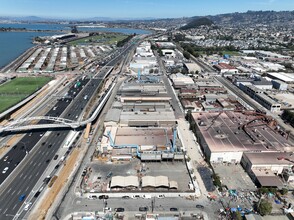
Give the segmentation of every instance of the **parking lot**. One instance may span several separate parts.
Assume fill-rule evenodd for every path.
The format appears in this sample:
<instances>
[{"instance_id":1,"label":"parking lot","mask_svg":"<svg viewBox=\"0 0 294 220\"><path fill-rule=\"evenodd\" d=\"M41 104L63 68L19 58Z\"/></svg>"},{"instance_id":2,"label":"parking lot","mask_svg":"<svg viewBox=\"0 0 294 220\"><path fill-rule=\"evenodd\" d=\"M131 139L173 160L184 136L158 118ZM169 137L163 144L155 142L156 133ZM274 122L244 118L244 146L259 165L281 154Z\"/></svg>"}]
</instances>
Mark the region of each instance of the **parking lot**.
<instances>
[{"instance_id":1,"label":"parking lot","mask_svg":"<svg viewBox=\"0 0 294 220\"><path fill-rule=\"evenodd\" d=\"M256 190L256 188L250 177L248 175L244 170L240 164L234 165L236 164L214 164L213 167L215 171L220 177L223 185L227 186L228 189L233 189L247 191L252 191Z\"/></svg>"},{"instance_id":2,"label":"parking lot","mask_svg":"<svg viewBox=\"0 0 294 220\"><path fill-rule=\"evenodd\" d=\"M132 161L114 162L108 162L98 161L92 162L90 166L88 166L87 170L87 174L84 178L84 182L83 189L87 192L104 192L109 191L109 182L113 176L138 176L140 181L140 177L147 176L167 176L169 181L176 181L178 185L178 190L174 191L181 192L185 192L189 191L189 185L190 178L184 162L155 162L141 163L141 161L137 159L133 159ZM154 192L162 190L163 189L154 189ZM139 188L140 191L144 189ZM147 189L150 191L150 188Z\"/></svg>"}]
</instances>

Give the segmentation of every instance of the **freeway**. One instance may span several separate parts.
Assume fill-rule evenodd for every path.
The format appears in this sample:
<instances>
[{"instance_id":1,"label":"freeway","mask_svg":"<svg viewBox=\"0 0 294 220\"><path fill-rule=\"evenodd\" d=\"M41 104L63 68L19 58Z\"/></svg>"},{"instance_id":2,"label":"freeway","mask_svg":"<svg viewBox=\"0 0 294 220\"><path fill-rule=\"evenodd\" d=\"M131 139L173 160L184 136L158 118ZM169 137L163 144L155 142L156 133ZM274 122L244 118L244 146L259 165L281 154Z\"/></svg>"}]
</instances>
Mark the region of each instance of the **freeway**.
<instances>
[{"instance_id":1,"label":"freeway","mask_svg":"<svg viewBox=\"0 0 294 220\"><path fill-rule=\"evenodd\" d=\"M23 202L19 200L20 195L28 195L31 191L48 166L49 163L52 159L68 134L69 131L51 131L44 134L41 132L34 132L32 135L28 134L23 138L28 138L27 142L24 142L22 138L21 142L24 146L21 152L22 158L27 158L16 171L17 172L12 173L11 177L6 180L8 184L5 181L5 186L0 191L0 219L13 219L17 214ZM104 78L113 67L106 66L92 79L80 87L84 87L82 91L75 91L73 87L69 92L68 95L74 99L62 99L62 102L68 103L64 112L62 108L59 104L54 105L57 108L52 108L48 115L56 117L61 116L67 119L74 120L78 120L84 110L84 108L101 83ZM116 60L118 62L129 50L133 48L132 45L126 48L119 56ZM28 152L27 144L28 142L31 147ZM8 174L3 177L3 181L7 178ZM34 148L33 142L38 143ZM2 162L7 165L7 161L0 161ZM44 136L42 137L40 142L40 135ZM43 140L46 136L47 140ZM89 98L85 98L86 95ZM9 169L11 174L11 169Z\"/></svg>"},{"instance_id":2,"label":"freeway","mask_svg":"<svg viewBox=\"0 0 294 220\"><path fill-rule=\"evenodd\" d=\"M33 148L43 135L45 131L36 131L38 132L33 132L25 135L19 142L18 144L14 145L10 151L0 160L0 171L2 172L7 166L8 168L9 169L5 173L1 173L0 176L0 186L3 182L10 174L22 160ZM71 101L71 99L67 98L63 99L59 99L55 106L56 108L53 107L46 115L47 116L60 116L65 109L66 109L68 105ZM87 79L82 82L80 87L70 89L68 93L71 95L76 94L80 92L82 86L86 85L86 84L89 80ZM43 120L39 122L37 123L39 124L44 124L49 122Z\"/></svg>"},{"instance_id":3,"label":"freeway","mask_svg":"<svg viewBox=\"0 0 294 220\"><path fill-rule=\"evenodd\" d=\"M1 175L1 184L6 179L5 186L1 186L0 197L0 219L12 219L22 204L22 202L18 201L20 195L24 194L27 195L32 189L45 170L66 137L69 131L54 131L45 133L41 131L37 131L26 135L22 138L20 142L13 147L4 158L8 155L8 161L1 160L1 166L9 167L7 173ZM57 108L52 108L46 115L54 115L59 116L66 109L70 106L71 100L67 98L65 99L60 99L55 106ZM68 93L73 95L85 90L81 90L82 86L84 86L90 81L87 79L81 82L81 87L75 88L73 86ZM75 100L72 104L76 110L77 108L77 101L81 105L85 104L80 100L82 97ZM8 175L12 172L21 161L23 161L15 172L6 180ZM40 121L40 123L46 123L46 121ZM73 111L77 113L77 110Z\"/></svg>"}]
</instances>

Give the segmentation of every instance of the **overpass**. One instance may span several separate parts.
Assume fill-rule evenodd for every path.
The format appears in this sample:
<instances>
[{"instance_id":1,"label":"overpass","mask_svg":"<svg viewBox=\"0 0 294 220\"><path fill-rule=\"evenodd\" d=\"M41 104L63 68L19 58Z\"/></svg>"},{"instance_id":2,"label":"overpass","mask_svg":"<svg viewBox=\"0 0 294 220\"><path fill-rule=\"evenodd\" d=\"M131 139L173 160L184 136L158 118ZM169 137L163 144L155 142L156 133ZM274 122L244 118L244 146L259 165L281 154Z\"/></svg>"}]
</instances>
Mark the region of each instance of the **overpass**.
<instances>
[{"instance_id":1,"label":"overpass","mask_svg":"<svg viewBox=\"0 0 294 220\"><path fill-rule=\"evenodd\" d=\"M11 122L4 126L0 126L0 133L7 132L29 131L33 130L42 129L47 129L62 128L75 129L80 128L85 126L89 123L93 121L97 118L104 106L111 94L116 84L117 83L112 83L112 85L107 90L103 98L99 102L99 104L96 109L91 116L87 119L83 121L75 121L63 118L44 116L30 117L17 120ZM37 121L43 121L45 122L40 124L33 123Z\"/></svg>"}]
</instances>

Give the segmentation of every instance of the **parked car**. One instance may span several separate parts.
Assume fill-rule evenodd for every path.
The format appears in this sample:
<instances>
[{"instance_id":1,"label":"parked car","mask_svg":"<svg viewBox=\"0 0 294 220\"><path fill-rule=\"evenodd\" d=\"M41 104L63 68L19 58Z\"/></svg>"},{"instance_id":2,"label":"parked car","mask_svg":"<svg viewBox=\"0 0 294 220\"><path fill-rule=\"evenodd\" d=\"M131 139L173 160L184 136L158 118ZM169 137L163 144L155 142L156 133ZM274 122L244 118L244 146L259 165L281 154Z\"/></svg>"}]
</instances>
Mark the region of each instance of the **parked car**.
<instances>
[{"instance_id":1,"label":"parked car","mask_svg":"<svg viewBox=\"0 0 294 220\"><path fill-rule=\"evenodd\" d=\"M169 209L171 210L169 211L178 211L178 208L173 207Z\"/></svg>"},{"instance_id":2,"label":"parked car","mask_svg":"<svg viewBox=\"0 0 294 220\"><path fill-rule=\"evenodd\" d=\"M124 212L124 208L116 208L115 211L118 212Z\"/></svg>"},{"instance_id":3,"label":"parked car","mask_svg":"<svg viewBox=\"0 0 294 220\"><path fill-rule=\"evenodd\" d=\"M107 195L101 195L97 198L102 199L108 199L110 197Z\"/></svg>"},{"instance_id":4,"label":"parked car","mask_svg":"<svg viewBox=\"0 0 294 220\"><path fill-rule=\"evenodd\" d=\"M139 211L148 211L148 207L139 207Z\"/></svg>"},{"instance_id":5,"label":"parked car","mask_svg":"<svg viewBox=\"0 0 294 220\"><path fill-rule=\"evenodd\" d=\"M130 196L122 196L122 199L130 199Z\"/></svg>"},{"instance_id":6,"label":"parked car","mask_svg":"<svg viewBox=\"0 0 294 220\"><path fill-rule=\"evenodd\" d=\"M197 203L196 208L204 209L204 206L199 204L198 205Z\"/></svg>"},{"instance_id":7,"label":"parked car","mask_svg":"<svg viewBox=\"0 0 294 220\"><path fill-rule=\"evenodd\" d=\"M166 197L162 194L160 195L158 195L157 198L161 199Z\"/></svg>"},{"instance_id":8,"label":"parked car","mask_svg":"<svg viewBox=\"0 0 294 220\"><path fill-rule=\"evenodd\" d=\"M140 195L133 195L132 198L135 199L139 199L140 197Z\"/></svg>"}]
</instances>

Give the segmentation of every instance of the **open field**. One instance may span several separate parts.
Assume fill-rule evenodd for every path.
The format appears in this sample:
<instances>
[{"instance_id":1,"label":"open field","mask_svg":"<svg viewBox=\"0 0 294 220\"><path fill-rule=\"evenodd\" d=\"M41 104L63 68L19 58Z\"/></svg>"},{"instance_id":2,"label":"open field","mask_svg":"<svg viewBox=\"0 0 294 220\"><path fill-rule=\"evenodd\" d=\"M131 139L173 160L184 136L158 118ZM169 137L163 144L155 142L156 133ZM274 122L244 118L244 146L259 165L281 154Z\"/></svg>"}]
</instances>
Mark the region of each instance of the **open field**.
<instances>
[{"instance_id":1,"label":"open field","mask_svg":"<svg viewBox=\"0 0 294 220\"><path fill-rule=\"evenodd\" d=\"M21 78L16 78L0 86L0 113L17 103L37 90L43 86L51 80L53 78L45 77L19 77Z\"/></svg>"},{"instance_id":2,"label":"open field","mask_svg":"<svg viewBox=\"0 0 294 220\"><path fill-rule=\"evenodd\" d=\"M103 34L94 36L90 36L86 38L76 40L69 43L70 45L87 44L97 43L106 44L113 44L126 38L127 36L128 35L118 34L111 33L109 34Z\"/></svg>"}]
</instances>

